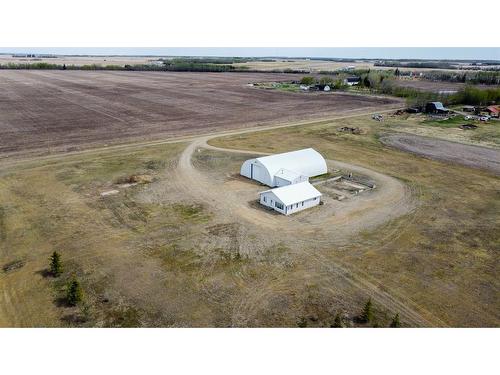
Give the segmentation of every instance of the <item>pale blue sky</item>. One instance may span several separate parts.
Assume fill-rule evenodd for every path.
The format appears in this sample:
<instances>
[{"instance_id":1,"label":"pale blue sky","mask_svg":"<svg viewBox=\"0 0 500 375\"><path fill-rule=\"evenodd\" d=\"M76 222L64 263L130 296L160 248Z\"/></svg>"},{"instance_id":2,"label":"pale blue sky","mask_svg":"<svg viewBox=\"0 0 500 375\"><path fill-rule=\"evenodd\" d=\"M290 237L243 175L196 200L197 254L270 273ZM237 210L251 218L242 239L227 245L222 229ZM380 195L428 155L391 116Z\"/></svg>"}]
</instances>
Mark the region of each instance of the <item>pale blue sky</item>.
<instances>
[{"instance_id":1,"label":"pale blue sky","mask_svg":"<svg viewBox=\"0 0 500 375\"><path fill-rule=\"evenodd\" d=\"M203 56L230 56L253 57L273 56L292 57L320 57L345 58L427 59L455 59L500 60L500 47L445 47L441 48L429 47L397 47L393 48L381 47L362 48L358 47L350 48L280 48L266 48L254 47L250 48L202 47L171 48L167 47L127 48L94 48L90 47L82 48L67 47L63 48L39 47L5 48L0 46L0 53L39 53L72 54L115 55L128 55Z\"/></svg>"}]
</instances>

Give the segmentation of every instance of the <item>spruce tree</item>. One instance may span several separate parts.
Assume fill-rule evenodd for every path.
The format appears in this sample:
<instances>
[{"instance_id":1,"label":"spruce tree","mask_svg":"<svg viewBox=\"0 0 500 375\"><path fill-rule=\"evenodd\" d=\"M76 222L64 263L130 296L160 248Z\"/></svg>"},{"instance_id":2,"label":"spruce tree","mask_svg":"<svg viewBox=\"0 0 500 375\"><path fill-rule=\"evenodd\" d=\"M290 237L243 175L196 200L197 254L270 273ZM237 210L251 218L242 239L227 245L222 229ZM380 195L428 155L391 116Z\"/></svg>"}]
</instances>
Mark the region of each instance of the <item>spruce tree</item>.
<instances>
[{"instance_id":1,"label":"spruce tree","mask_svg":"<svg viewBox=\"0 0 500 375\"><path fill-rule=\"evenodd\" d=\"M401 326L400 320L399 317L399 313L397 313L394 317L392 321L391 322L390 327L393 328L400 328Z\"/></svg>"},{"instance_id":2,"label":"spruce tree","mask_svg":"<svg viewBox=\"0 0 500 375\"><path fill-rule=\"evenodd\" d=\"M373 318L373 315L371 298L369 298L364 307L363 310L361 317L364 322L366 323L370 322Z\"/></svg>"},{"instance_id":3,"label":"spruce tree","mask_svg":"<svg viewBox=\"0 0 500 375\"><path fill-rule=\"evenodd\" d=\"M334 328L343 328L344 326L344 325L341 318L340 314L336 314L334 322L331 327Z\"/></svg>"},{"instance_id":4,"label":"spruce tree","mask_svg":"<svg viewBox=\"0 0 500 375\"><path fill-rule=\"evenodd\" d=\"M83 297L83 292L81 287L79 283L76 279L74 279L68 284L67 291L66 300L69 305L71 306L75 306L82 301Z\"/></svg>"},{"instance_id":5,"label":"spruce tree","mask_svg":"<svg viewBox=\"0 0 500 375\"><path fill-rule=\"evenodd\" d=\"M297 326L301 328L306 328L307 326L307 321L304 317L300 317L297 322Z\"/></svg>"},{"instance_id":6,"label":"spruce tree","mask_svg":"<svg viewBox=\"0 0 500 375\"><path fill-rule=\"evenodd\" d=\"M61 275L63 271L60 254L58 252L54 251L50 258L50 273L55 277L57 277Z\"/></svg>"}]
</instances>

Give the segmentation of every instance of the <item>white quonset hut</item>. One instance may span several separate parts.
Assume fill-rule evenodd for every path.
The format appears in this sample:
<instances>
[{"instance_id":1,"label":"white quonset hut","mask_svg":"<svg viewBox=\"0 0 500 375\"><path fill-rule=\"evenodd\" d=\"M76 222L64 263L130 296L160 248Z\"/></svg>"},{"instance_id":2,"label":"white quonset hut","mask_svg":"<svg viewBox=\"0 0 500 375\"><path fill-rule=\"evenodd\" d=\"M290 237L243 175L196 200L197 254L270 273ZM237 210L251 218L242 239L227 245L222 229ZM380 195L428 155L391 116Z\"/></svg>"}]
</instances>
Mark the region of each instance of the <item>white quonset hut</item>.
<instances>
[{"instance_id":1,"label":"white quonset hut","mask_svg":"<svg viewBox=\"0 0 500 375\"><path fill-rule=\"evenodd\" d=\"M251 179L253 179L271 187L290 185L306 181L311 177L327 173L327 167L325 159L318 152L311 148L257 158L248 160L244 162L241 168L240 174Z\"/></svg>"},{"instance_id":2,"label":"white quonset hut","mask_svg":"<svg viewBox=\"0 0 500 375\"><path fill-rule=\"evenodd\" d=\"M289 215L317 205L320 203L321 193L310 184L308 181L298 183L269 190L260 193L260 203L285 215Z\"/></svg>"}]
</instances>

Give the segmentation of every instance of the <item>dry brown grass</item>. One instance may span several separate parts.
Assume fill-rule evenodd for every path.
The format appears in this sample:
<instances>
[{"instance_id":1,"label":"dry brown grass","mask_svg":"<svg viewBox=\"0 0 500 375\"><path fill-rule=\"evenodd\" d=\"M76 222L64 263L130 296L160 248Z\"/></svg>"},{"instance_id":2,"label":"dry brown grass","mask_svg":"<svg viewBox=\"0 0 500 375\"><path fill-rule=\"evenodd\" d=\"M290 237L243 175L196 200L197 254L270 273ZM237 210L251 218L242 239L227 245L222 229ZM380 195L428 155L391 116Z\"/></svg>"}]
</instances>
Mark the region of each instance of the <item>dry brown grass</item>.
<instances>
[{"instance_id":1,"label":"dry brown grass","mask_svg":"<svg viewBox=\"0 0 500 375\"><path fill-rule=\"evenodd\" d=\"M418 207L413 212L354 238L350 245L331 249L332 261L341 262L346 268L361 272L391 294L406 296L426 311L452 326L498 326L500 320L498 298L498 250L500 243L498 228L500 224L500 202L499 198L500 180L489 173L469 168L428 160L384 147L377 141L377 135L385 125L378 124L367 118L357 118L313 126L255 133L216 139L209 142L215 146L269 152L278 152L286 149L293 143L294 148L314 147L328 158L352 162L401 179L411 186L418 201ZM364 135L341 134L336 128L346 126L361 126L366 131Z\"/></svg>"},{"instance_id":2,"label":"dry brown grass","mask_svg":"<svg viewBox=\"0 0 500 375\"><path fill-rule=\"evenodd\" d=\"M347 242L337 242L336 227L325 228L322 235L331 234L330 240L318 241L318 234L303 227L303 240L260 231L258 227L189 194L175 178L178 157L186 145L181 143L93 152L2 169L0 184L0 265L8 267L0 272L0 326L294 326L305 323L310 326L329 326L337 313L345 313L352 325L367 296L374 296L378 323L385 327L395 312L401 312L403 324L413 326L428 324L442 326L498 326L498 273L499 179L488 173L420 158L384 147L378 141L378 133L393 125L377 123L366 117L214 139L214 145L274 152L291 147L315 147L330 159L352 162L395 177L407 184L417 205L410 213L355 235ZM206 176L213 178L224 189L239 188L243 182L235 178L234 173L247 155L201 150L194 155L194 166ZM85 291L85 305L73 308L64 305L64 284L73 274L81 281ZM45 271L50 253L55 250L61 252L66 272L60 280L47 277ZM151 175L151 183L122 188L115 183L134 175ZM336 129L346 125L363 129L362 135L347 134ZM119 188L120 194L100 198L100 192Z\"/></svg>"}]
</instances>

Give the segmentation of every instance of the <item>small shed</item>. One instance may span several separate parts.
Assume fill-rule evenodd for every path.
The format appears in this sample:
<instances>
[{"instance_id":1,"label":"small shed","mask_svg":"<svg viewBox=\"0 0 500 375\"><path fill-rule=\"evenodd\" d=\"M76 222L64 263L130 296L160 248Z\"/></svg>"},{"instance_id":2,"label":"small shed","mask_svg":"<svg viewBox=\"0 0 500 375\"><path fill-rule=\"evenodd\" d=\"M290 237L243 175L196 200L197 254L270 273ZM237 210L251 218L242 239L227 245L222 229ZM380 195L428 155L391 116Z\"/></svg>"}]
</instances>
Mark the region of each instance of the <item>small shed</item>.
<instances>
[{"instance_id":1,"label":"small shed","mask_svg":"<svg viewBox=\"0 0 500 375\"><path fill-rule=\"evenodd\" d=\"M441 114L445 114L449 112L449 110L443 106L444 105L440 102L428 102L425 107L425 112L428 113Z\"/></svg>"},{"instance_id":2,"label":"small shed","mask_svg":"<svg viewBox=\"0 0 500 375\"><path fill-rule=\"evenodd\" d=\"M308 182L307 181L272 189L259 193L260 197L260 203L265 206L285 215L289 215L320 204L322 194Z\"/></svg>"},{"instance_id":3,"label":"small shed","mask_svg":"<svg viewBox=\"0 0 500 375\"><path fill-rule=\"evenodd\" d=\"M466 112L473 112L475 111L475 107L470 105L467 105L463 106L463 111Z\"/></svg>"}]
</instances>

